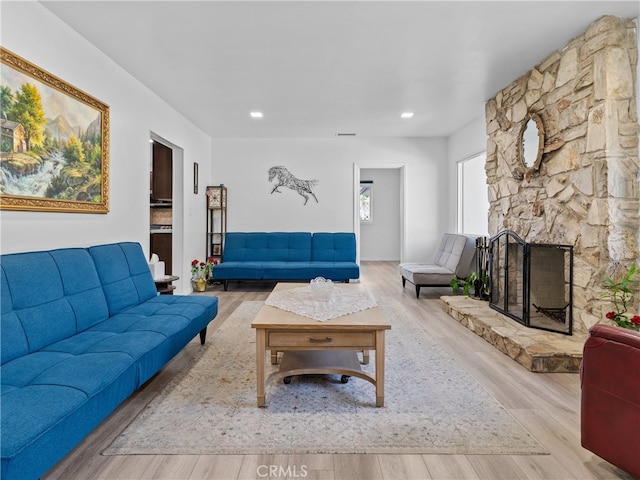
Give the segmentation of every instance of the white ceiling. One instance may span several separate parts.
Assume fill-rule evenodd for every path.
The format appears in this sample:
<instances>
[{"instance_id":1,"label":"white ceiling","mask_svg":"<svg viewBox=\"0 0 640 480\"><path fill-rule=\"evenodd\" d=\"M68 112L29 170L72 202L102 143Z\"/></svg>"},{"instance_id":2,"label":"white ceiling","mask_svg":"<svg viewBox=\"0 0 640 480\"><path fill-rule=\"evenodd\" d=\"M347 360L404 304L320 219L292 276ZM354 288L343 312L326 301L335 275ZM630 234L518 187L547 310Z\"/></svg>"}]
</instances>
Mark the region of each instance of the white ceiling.
<instances>
[{"instance_id":1,"label":"white ceiling","mask_svg":"<svg viewBox=\"0 0 640 480\"><path fill-rule=\"evenodd\" d=\"M328 137L340 132L372 137L405 137L446 136L484 113L484 102L583 31L605 13L626 18L639 17L639 1L494 1L350 1L46 1L42 4L212 137ZM248 114L257 109L265 114L263 119L252 119ZM400 119L401 112L414 111L413 119Z\"/></svg>"}]
</instances>

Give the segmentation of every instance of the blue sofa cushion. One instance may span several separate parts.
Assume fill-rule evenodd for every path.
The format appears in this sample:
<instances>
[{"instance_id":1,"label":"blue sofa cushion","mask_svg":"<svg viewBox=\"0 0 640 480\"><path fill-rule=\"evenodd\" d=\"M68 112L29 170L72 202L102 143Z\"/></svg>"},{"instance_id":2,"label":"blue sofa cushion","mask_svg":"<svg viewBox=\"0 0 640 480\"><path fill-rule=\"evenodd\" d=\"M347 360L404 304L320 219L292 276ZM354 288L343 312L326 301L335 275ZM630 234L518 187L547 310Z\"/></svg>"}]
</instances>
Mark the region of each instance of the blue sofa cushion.
<instances>
[{"instance_id":1,"label":"blue sofa cushion","mask_svg":"<svg viewBox=\"0 0 640 480\"><path fill-rule=\"evenodd\" d=\"M311 261L311 232L270 232L266 234L262 232L228 232L225 236L224 262L231 261L307 261Z\"/></svg>"},{"instance_id":2,"label":"blue sofa cushion","mask_svg":"<svg viewBox=\"0 0 640 480\"><path fill-rule=\"evenodd\" d=\"M356 242L354 233L346 232L329 233L323 232L313 233L312 242L312 261L333 262L356 262Z\"/></svg>"},{"instance_id":3,"label":"blue sofa cushion","mask_svg":"<svg viewBox=\"0 0 640 480\"><path fill-rule=\"evenodd\" d=\"M11 411L29 412L29 415L3 415L0 427L2 431L2 454L3 460L12 458L19 454L20 450L49 429L54 424L61 421L86 401L87 397L83 392L70 387L58 385L36 385L13 390L7 393L2 392L2 408Z\"/></svg>"},{"instance_id":4,"label":"blue sofa cushion","mask_svg":"<svg viewBox=\"0 0 640 480\"><path fill-rule=\"evenodd\" d=\"M2 432L2 460L3 478L31 478L33 469L44 471L50 466L52 450L56 452L57 457L67 451L114 408L134 391L136 384L136 370L133 360L127 355L116 352L73 354L57 351L42 351L23 356L3 365L1 393L3 414L0 428ZM82 411L90 403L96 404L93 410L101 413L89 423L85 412L83 422L79 423L76 413ZM36 464L42 462L42 466Z\"/></svg>"},{"instance_id":5,"label":"blue sofa cushion","mask_svg":"<svg viewBox=\"0 0 640 480\"><path fill-rule=\"evenodd\" d=\"M4 479L36 479L76 445L111 412L133 392L132 388L135 371L132 363L119 377L115 368L121 366L119 362L110 365L114 356L110 354L97 361L100 374L90 373L92 377L101 376L104 370L104 378L113 380L104 384L104 389L88 397L83 391L72 386L51 384L41 385L37 384L5 392L5 386L2 387L2 420L0 426L2 433L2 460L0 477ZM86 372L83 372L85 386L90 385Z\"/></svg>"},{"instance_id":6,"label":"blue sofa cushion","mask_svg":"<svg viewBox=\"0 0 640 480\"><path fill-rule=\"evenodd\" d=\"M60 273L64 287L65 299L71 304L76 320L76 332L82 331L106 319L109 315L107 304L94 262L86 249L62 249L49 252L55 261ZM78 276L78 271L84 272Z\"/></svg>"},{"instance_id":7,"label":"blue sofa cushion","mask_svg":"<svg viewBox=\"0 0 640 480\"><path fill-rule=\"evenodd\" d=\"M206 327L211 320L217 315L218 307L218 297L199 296L163 295L156 297L142 305L133 309L128 310L128 313L137 312L139 308L157 308L156 312L163 315L176 315L183 316L189 319L192 330L191 338L197 333Z\"/></svg>"},{"instance_id":8,"label":"blue sofa cushion","mask_svg":"<svg viewBox=\"0 0 640 480\"><path fill-rule=\"evenodd\" d=\"M0 333L2 351L1 356L3 364L21 355L36 351L64 338L74 335L79 331L106 319L108 315L107 305L93 261L85 249L63 249L46 252L36 252L2 255L0 266L2 270L2 320ZM81 276L73 274L74 270L84 272ZM51 318L55 318L55 329L51 324Z\"/></svg>"},{"instance_id":9,"label":"blue sofa cushion","mask_svg":"<svg viewBox=\"0 0 640 480\"><path fill-rule=\"evenodd\" d=\"M132 242L123 242L121 243L90 247L89 251L95 263L105 294L110 314L114 315L156 296L157 291L146 260L142 251L140 244Z\"/></svg>"},{"instance_id":10,"label":"blue sofa cushion","mask_svg":"<svg viewBox=\"0 0 640 480\"><path fill-rule=\"evenodd\" d=\"M224 280L240 278L246 280L261 280L263 275L263 268L264 262L260 261L227 261L225 257L225 260L214 268L213 273L215 280Z\"/></svg>"},{"instance_id":11,"label":"blue sofa cushion","mask_svg":"<svg viewBox=\"0 0 640 480\"><path fill-rule=\"evenodd\" d=\"M305 264L301 264L289 263L280 267L275 264L272 269L265 265L264 271L264 279L277 280L296 280L307 281L316 277L323 277L335 281L345 281L359 277L359 266L354 262L310 262Z\"/></svg>"},{"instance_id":12,"label":"blue sofa cushion","mask_svg":"<svg viewBox=\"0 0 640 480\"><path fill-rule=\"evenodd\" d=\"M10 362L2 367L3 380L2 385L7 392L13 389L18 389L36 385L62 385L69 386L84 393L87 397L97 394L113 381L123 375L128 376L128 387L131 392L135 387L135 371L131 357L125 354L116 352L90 353L76 355L60 352L37 352L19 358ZM95 374L97 368L102 366L99 376Z\"/></svg>"},{"instance_id":13,"label":"blue sofa cushion","mask_svg":"<svg viewBox=\"0 0 640 480\"><path fill-rule=\"evenodd\" d=\"M209 322L217 313L218 300L214 297L157 296L144 303L128 309L91 328L91 333L107 334L104 340L92 346L88 351L95 352L119 351L126 354L136 361L138 366L137 387L143 384L154 374L196 335L207 326Z\"/></svg>"},{"instance_id":14,"label":"blue sofa cushion","mask_svg":"<svg viewBox=\"0 0 640 480\"><path fill-rule=\"evenodd\" d=\"M315 277L313 265L309 262L278 262L264 262L262 266L263 280L306 280Z\"/></svg>"},{"instance_id":15,"label":"blue sofa cushion","mask_svg":"<svg viewBox=\"0 0 640 480\"><path fill-rule=\"evenodd\" d=\"M21 355L27 354L29 350L26 336L19 318L13 310L13 303L8 282L3 265L4 261L0 265L0 313L2 320L0 324L0 360L2 364Z\"/></svg>"},{"instance_id":16,"label":"blue sofa cushion","mask_svg":"<svg viewBox=\"0 0 640 480\"><path fill-rule=\"evenodd\" d=\"M355 262L338 262L265 262L262 269L263 275L262 280L282 280L293 281L297 280L304 281L320 276L336 281L344 281L353 278L358 278L359 274L359 269Z\"/></svg>"}]
</instances>

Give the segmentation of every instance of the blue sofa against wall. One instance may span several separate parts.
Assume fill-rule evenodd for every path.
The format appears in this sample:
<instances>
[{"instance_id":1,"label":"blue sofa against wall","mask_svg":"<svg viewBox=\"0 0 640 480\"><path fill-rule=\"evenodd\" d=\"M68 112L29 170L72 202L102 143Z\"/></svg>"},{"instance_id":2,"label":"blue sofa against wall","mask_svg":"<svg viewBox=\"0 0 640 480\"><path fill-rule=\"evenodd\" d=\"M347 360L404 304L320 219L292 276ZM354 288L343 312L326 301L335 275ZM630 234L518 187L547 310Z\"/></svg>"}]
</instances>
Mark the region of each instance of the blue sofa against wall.
<instances>
[{"instance_id":1,"label":"blue sofa against wall","mask_svg":"<svg viewBox=\"0 0 640 480\"><path fill-rule=\"evenodd\" d=\"M38 478L63 457L122 402L157 372L198 334L204 344L207 326L218 313L218 298L209 296L158 296L142 247L137 243L125 242L86 248L74 248L0 255L1 421L1 465L0 478L25 480Z\"/></svg>"},{"instance_id":2,"label":"blue sofa against wall","mask_svg":"<svg viewBox=\"0 0 640 480\"><path fill-rule=\"evenodd\" d=\"M308 281L319 276L339 282L347 282L351 279L359 279L359 266L356 262L356 243L355 234L350 232L228 232L225 236L222 262L213 269L214 280L222 281L227 291L229 281Z\"/></svg>"}]
</instances>

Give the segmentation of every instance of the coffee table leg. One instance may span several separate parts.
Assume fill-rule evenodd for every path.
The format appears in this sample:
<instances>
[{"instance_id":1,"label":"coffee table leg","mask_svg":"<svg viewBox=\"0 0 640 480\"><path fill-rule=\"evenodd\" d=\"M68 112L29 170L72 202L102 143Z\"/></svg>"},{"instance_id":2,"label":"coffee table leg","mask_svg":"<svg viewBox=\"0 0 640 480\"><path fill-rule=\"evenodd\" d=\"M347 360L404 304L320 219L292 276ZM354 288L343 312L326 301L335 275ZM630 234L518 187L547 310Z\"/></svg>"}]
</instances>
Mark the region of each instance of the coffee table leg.
<instances>
[{"instance_id":1,"label":"coffee table leg","mask_svg":"<svg viewBox=\"0 0 640 480\"><path fill-rule=\"evenodd\" d=\"M265 360L266 352L265 348L266 344L266 334L265 329L258 328L256 331L256 368L257 390L257 406L261 407L265 405Z\"/></svg>"},{"instance_id":2,"label":"coffee table leg","mask_svg":"<svg viewBox=\"0 0 640 480\"><path fill-rule=\"evenodd\" d=\"M384 379L385 371L384 373L385 353L385 330L376 330L376 353L375 357L376 365L375 371L376 381L376 407L384 407Z\"/></svg>"},{"instance_id":3,"label":"coffee table leg","mask_svg":"<svg viewBox=\"0 0 640 480\"><path fill-rule=\"evenodd\" d=\"M369 350L362 350L363 358L362 364L366 365L369 364L370 354Z\"/></svg>"}]
</instances>

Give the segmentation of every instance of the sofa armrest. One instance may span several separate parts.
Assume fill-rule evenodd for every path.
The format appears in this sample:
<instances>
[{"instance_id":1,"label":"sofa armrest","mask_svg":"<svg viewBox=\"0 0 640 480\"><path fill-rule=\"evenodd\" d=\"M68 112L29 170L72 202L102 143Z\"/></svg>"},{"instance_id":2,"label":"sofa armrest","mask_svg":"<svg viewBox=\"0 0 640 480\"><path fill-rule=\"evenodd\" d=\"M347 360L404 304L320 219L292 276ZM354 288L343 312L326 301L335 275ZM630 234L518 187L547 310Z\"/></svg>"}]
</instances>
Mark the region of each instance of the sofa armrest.
<instances>
[{"instance_id":1,"label":"sofa armrest","mask_svg":"<svg viewBox=\"0 0 640 480\"><path fill-rule=\"evenodd\" d=\"M592 343L594 344L598 344L597 339L609 340L640 349L640 335L635 331L628 329L606 324L597 324L590 329L590 338L593 338Z\"/></svg>"},{"instance_id":2,"label":"sofa armrest","mask_svg":"<svg viewBox=\"0 0 640 480\"><path fill-rule=\"evenodd\" d=\"M640 458L633 447L637 442L640 425L640 371L637 367L640 363L640 333L611 325L597 325L591 328L589 337L585 343L580 373L582 386L581 399L581 445L602 458L635 476L640 477Z\"/></svg>"},{"instance_id":3,"label":"sofa armrest","mask_svg":"<svg viewBox=\"0 0 640 480\"><path fill-rule=\"evenodd\" d=\"M583 357L580 372L583 391L583 399L589 387L598 388L610 394L633 401L640 409L640 369L633 367L640 364L640 333L612 325L598 324L590 329L590 335L583 348Z\"/></svg>"}]
</instances>

